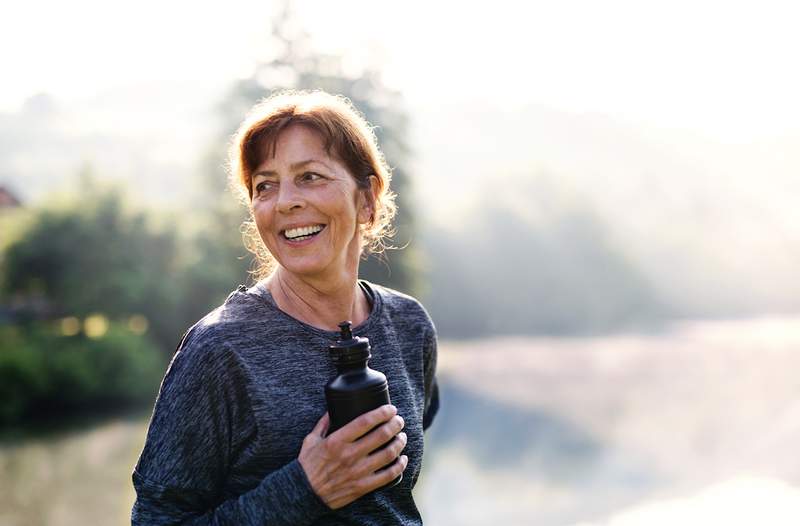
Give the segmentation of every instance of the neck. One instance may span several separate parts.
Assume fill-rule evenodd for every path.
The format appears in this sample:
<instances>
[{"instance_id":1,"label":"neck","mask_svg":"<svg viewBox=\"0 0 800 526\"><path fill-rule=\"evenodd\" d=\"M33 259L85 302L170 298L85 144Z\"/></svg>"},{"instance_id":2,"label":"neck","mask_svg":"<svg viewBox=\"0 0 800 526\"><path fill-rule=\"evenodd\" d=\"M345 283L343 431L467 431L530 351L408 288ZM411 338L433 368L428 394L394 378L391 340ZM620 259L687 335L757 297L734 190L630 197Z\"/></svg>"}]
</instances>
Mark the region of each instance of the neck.
<instances>
[{"instance_id":1,"label":"neck","mask_svg":"<svg viewBox=\"0 0 800 526\"><path fill-rule=\"evenodd\" d=\"M338 330L338 324L347 320L351 321L354 327L364 322L369 315L369 304L357 282L357 273L347 272L337 278L317 281L297 276L279 267L268 279L267 286L275 302L280 309L291 316L315 327L325 330Z\"/></svg>"}]
</instances>

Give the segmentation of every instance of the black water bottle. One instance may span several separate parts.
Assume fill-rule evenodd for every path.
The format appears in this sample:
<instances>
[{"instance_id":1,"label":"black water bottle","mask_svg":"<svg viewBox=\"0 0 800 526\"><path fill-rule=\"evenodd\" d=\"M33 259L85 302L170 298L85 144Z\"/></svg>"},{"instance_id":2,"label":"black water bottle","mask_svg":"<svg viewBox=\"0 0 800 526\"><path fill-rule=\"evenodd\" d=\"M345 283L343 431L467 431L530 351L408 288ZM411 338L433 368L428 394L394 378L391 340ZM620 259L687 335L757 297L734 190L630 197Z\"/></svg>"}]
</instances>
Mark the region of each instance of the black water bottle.
<instances>
[{"instance_id":1,"label":"black water bottle","mask_svg":"<svg viewBox=\"0 0 800 526\"><path fill-rule=\"evenodd\" d=\"M371 357L369 339L362 337L353 337L351 330L351 322L347 321L339 324L341 330L339 341L329 347L331 358L338 371L338 375L329 381L325 387L325 392L330 422L328 435L334 432L362 414L390 403L387 378L383 373L369 368L368 361ZM393 486L402 480L402 474L381 489ZM388 443L379 448L387 447Z\"/></svg>"}]
</instances>

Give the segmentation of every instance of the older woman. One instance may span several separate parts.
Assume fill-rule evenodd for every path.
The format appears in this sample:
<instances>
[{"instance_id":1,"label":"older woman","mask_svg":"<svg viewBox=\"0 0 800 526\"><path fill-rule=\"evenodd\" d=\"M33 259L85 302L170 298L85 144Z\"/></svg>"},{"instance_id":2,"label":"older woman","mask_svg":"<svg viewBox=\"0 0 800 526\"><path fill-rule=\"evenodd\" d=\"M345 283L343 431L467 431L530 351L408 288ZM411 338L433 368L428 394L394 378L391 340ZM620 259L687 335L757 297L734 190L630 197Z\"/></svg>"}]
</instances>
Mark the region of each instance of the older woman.
<instances>
[{"instance_id":1,"label":"older woman","mask_svg":"<svg viewBox=\"0 0 800 526\"><path fill-rule=\"evenodd\" d=\"M394 213L393 194L388 190L390 174L370 127L346 99L321 92L291 92L272 97L257 105L239 129L231 148L231 175L251 209L251 227L259 242L252 247L260 260L263 279L249 289L242 286L186 333L163 379L143 450L132 476L137 495L132 515L133 524L231 524L288 525L327 524L422 524L411 493L421 469L424 430L431 423L439 404L435 379L436 333L428 314L416 300L399 292L358 279L359 260L363 252L378 249ZM365 414L330 434L323 387L337 373L326 348L336 340L338 323L352 319L355 334L369 338L373 348L370 366L387 374L392 403ZM400 484L384 487L402 472Z\"/></svg>"}]
</instances>

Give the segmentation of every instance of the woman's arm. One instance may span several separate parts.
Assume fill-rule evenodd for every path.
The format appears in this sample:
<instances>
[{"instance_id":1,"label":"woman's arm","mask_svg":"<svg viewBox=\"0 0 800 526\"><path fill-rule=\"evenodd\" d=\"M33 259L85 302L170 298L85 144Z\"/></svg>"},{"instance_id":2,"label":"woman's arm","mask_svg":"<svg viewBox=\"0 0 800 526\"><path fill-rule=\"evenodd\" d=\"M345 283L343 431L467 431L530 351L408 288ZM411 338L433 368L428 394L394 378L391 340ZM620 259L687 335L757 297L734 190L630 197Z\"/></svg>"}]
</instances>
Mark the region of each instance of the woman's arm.
<instances>
[{"instance_id":1,"label":"woman's arm","mask_svg":"<svg viewBox=\"0 0 800 526\"><path fill-rule=\"evenodd\" d=\"M296 525L308 524L332 509L338 509L396 478L407 467L408 457L399 455L406 443L405 433L400 433L404 422L396 413L396 407L386 405L363 415L326 438L329 421L327 412L305 439L298 459L279 470L268 475L258 487L234 499L230 499L198 516L195 510L208 508L201 492L166 487L148 480L135 470L133 476L138 496L133 513L133 524L177 524L200 525L225 524ZM392 463L399 457L400 461L385 469L380 469ZM377 449L386 442L391 442L386 448Z\"/></svg>"},{"instance_id":2,"label":"woman's arm","mask_svg":"<svg viewBox=\"0 0 800 526\"><path fill-rule=\"evenodd\" d=\"M215 506L207 500L205 492L201 490L165 486L151 481L134 471L133 479L137 494L137 499L133 509L132 525L226 525L231 524L244 525L303 525L310 524L330 510L313 492L298 461L294 460L283 468L266 476L258 487L236 498L230 499Z\"/></svg>"},{"instance_id":3,"label":"woman's arm","mask_svg":"<svg viewBox=\"0 0 800 526\"><path fill-rule=\"evenodd\" d=\"M257 487L239 497L223 501L222 493L225 480L237 454L258 435L247 388L247 382L233 353L211 335L200 337L190 333L174 357L163 380L151 420L145 445L133 474L133 481L137 496L132 512L132 524L225 524L298 525L309 524L330 510L315 493L297 460L266 476Z\"/></svg>"}]
</instances>

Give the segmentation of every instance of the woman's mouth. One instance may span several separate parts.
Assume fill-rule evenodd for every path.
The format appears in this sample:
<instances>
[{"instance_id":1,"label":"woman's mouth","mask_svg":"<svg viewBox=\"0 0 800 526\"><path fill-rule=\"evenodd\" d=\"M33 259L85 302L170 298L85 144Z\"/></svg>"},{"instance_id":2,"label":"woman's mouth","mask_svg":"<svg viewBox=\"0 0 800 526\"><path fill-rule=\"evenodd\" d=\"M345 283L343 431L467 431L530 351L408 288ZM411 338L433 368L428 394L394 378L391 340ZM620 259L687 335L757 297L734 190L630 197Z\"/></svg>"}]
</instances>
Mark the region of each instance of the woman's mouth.
<instances>
[{"instance_id":1,"label":"woman's mouth","mask_svg":"<svg viewBox=\"0 0 800 526\"><path fill-rule=\"evenodd\" d=\"M291 242L298 242L307 240L312 238L319 234L327 225L318 224L316 225L311 225L283 230L281 234L285 239Z\"/></svg>"}]
</instances>

